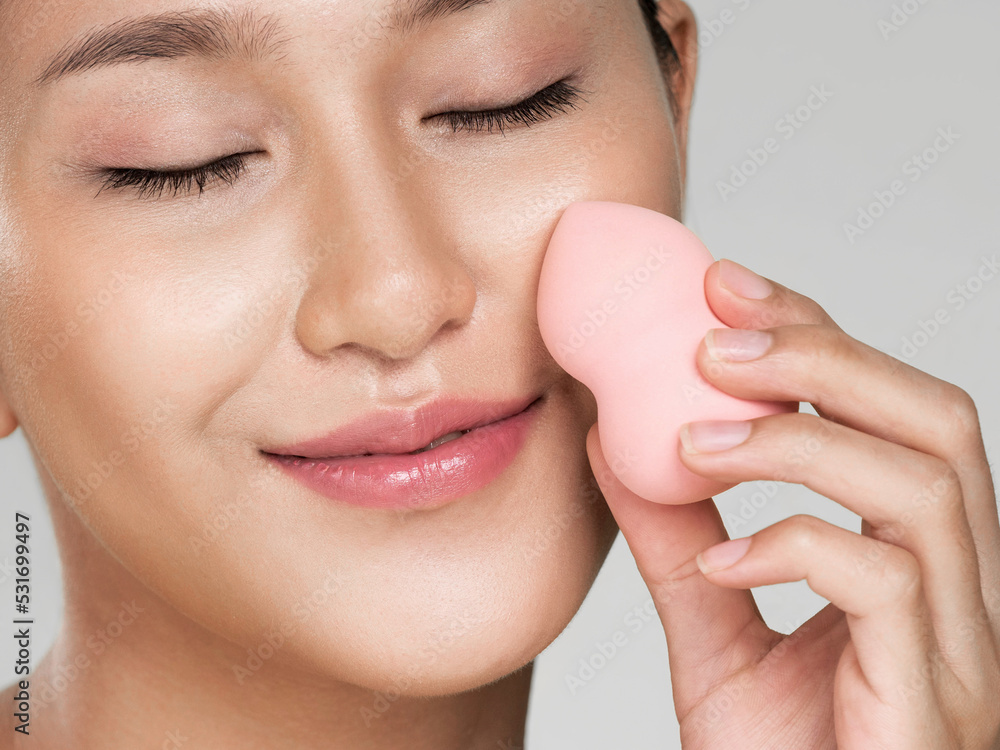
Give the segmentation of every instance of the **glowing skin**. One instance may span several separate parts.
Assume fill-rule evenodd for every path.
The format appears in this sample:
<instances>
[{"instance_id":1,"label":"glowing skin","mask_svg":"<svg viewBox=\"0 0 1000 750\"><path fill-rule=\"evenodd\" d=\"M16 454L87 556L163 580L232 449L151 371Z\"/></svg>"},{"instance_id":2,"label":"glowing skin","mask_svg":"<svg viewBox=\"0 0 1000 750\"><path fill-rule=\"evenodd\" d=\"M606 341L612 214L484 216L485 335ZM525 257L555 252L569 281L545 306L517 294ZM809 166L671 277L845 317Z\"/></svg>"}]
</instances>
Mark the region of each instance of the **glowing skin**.
<instances>
[{"instance_id":1,"label":"glowing skin","mask_svg":"<svg viewBox=\"0 0 1000 750\"><path fill-rule=\"evenodd\" d=\"M597 417L593 396L551 359L539 337L534 307L538 272L548 237L563 207L576 199L615 199L680 216L689 86L676 84L682 117L675 123L647 30L635 0L580 4L567 15L556 0L496 0L441 17L400 37L387 29L391 1L257 0L252 7L276 23L277 58L261 53L249 61L189 57L101 67L35 86L49 59L88 30L139 13L129 0L85 0L51 14L42 0L0 4L0 113L0 435L20 426L33 451L58 536L66 582L66 622L55 647L35 669L32 747L159 747L175 728L192 740L184 748L489 747L521 741L533 658L559 634L581 604L618 530L587 464L584 436ZM432 510L380 510L331 501L290 478L259 451L327 433L377 409L410 409L448 396L497 402L544 393L536 418L512 464L484 488ZM233 185L215 179L204 191L141 197L136 187L103 188L102 168L188 168L241 152L253 152ZM564 78L583 92L575 105L533 124L455 131L439 114L515 103ZM99 656L86 646L133 599L142 612ZM91 660L68 689L43 706L42 690L80 653ZM686 6L674 4L667 22L678 44L693 47L694 25ZM216 5L195 0L149 0L142 14ZM292 633L259 664L251 654L265 653L281 627ZM387 703L372 691L404 695Z\"/></svg>"},{"instance_id":2,"label":"glowing skin","mask_svg":"<svg viewBox=\"0 0 1000 750\"><path fill-rule=\"evenodd\" d=\"M563 629L583 600L619 527L654 598L669 643L671 688L685 750L731 747L994 748L1000 726L1000 523L975 404L966 392L853 339L812 299L722 260L704 275L705 300L728 329L712 329L698 345L695 362L708 382L737 398L812 403L817 411L682 425L680 458L692 472L726 483L768 478L805 484L863 517L862 534L798 514L731 545L711 498L683 505L650 504L615 480L602 453L593 396L553 361L540 338L534 304L543 252L558 215L575 200L633 203L680 219L697 32L688 6L670 0L659 11L684 65L675 83L677 120L640 11L633 1L493 0L394 34L390 0L253 0L266 44L231 43L225 56L148 59L32 83L67 42L137 12L133 0L0 0L0 436L22 426L50 504L65 574L66 619L55 646L35 668L32 734L16 748L351 750L479 750L521 746L533 659ZM305 444L380 413L444 415L443 404L482 400L486 410L540 394L521 447L493 480L440 506L388 510L338 502L297 481L261 451ZM747 588L802 579L832 603L788 636L766 627ZM559 111L531 125L478 131L456 111L496 109L545 91ZM214 172L173 178L162 196L145 171L197 167L222 157ZM145 0L143 14L220 6L194 0ZM0 710L0 749L12 748L12 715ZM750 361L745 331L772 344ZM171 16L169 34L191 30ZM250 1L229 0L238 15Z\"/></svg>"}]
</instances>

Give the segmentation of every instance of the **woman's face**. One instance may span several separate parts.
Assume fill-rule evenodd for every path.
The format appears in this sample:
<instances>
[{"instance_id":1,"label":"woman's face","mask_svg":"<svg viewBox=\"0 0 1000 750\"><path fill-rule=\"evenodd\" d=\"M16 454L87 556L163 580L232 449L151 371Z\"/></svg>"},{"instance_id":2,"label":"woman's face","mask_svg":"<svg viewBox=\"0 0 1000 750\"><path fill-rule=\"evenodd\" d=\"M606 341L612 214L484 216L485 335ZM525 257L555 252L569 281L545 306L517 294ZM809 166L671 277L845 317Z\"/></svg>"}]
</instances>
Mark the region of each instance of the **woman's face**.
<instances>
[{"instance_id":1,"label":"woman's face","mask_svg":"<svg viewBox=\"0 0 1000 750\"><path fill-rule=\"evenodd\" d=\"M556 366L541 343L535 317L536 283L547 239L563 207L575 200L616 200L680 215L683 133L676 139L665 86L636 0L492 0L395 28L414 1L231 0L223 17L208 16L219 4L194 0L146 0L139 11L131 0L88 0L65 7L38 0L8 6L0 35L4 79L0 97L0 435L20 424L35 454L64 548L85 542L242 655L286 627L273 662L376 689L392 689L408 668L415 695L453 692L491 681L527 663L563 629L584 598L616 534L614 521L592 483L583 440L597 413L591 393ZM492 482L447 503L409 508L369 508L321 495L284 471L263 451L322 436L377 410L402 413L448 397L494 402L542 396L520 451ZM561 80L579 92L569 105L536 109L537 121L484 124L449 120L445 112L494 109L518 102ZM125 169L183 169L246 153L240 169L176 182L131 184ZM194 11L191 19L172 18L171 56L135 60L164 28L154 16ZM114 30L90 36L92 57L58 55L102 25ZM221 52L195 36L206 21L215 33L232 35ZM110 34L138 33L138 38L112 43ZM131 61L109 58L132 47Z\"/></svg>"}]
</instances>

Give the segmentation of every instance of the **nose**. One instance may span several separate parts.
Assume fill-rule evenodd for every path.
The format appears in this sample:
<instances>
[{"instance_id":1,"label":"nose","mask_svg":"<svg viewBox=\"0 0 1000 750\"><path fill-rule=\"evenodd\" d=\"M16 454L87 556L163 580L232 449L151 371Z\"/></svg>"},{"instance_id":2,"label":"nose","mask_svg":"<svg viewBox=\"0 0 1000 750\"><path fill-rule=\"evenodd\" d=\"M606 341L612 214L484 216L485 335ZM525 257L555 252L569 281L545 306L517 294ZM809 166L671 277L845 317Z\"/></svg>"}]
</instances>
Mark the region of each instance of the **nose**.
<instances>
[{"instance_id":1,"label":"nose","mask_svg":"<svg viewBox=\"0 0 1000 750\"><path fill-rule=\"evenodd\" d=\"M361 164L358 151L353 151L353 168L332 170L338 177L322 179L324 196L338 196L317 201L322 205L316 212L316 235L330 238L329 249L311 272L296 315L297 336L303 347L316 356L328 356L340 347L353 346L395 360L409 359L424 350L439 332L461 326L470 321L476 301L476 288L456 248L431 212L428 199L406 180L394 179L388 157L380 167L377 158Z\"/></svg>"}]
</instances>

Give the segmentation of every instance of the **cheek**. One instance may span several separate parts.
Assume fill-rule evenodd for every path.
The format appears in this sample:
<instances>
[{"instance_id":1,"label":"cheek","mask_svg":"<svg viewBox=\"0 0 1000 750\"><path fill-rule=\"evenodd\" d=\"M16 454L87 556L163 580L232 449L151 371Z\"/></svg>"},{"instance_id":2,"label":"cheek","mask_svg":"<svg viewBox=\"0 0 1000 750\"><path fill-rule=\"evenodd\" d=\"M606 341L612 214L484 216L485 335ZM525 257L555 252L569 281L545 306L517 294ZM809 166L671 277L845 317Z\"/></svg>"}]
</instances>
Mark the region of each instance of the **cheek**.
<instances>
[{"instance_id":1,"label":"cheek","mask_svg":"<svg viewBox=\"0 0 1000 750\"><path fill-rule=\"evenodd\" d=\"M573 200L607 200L643 206L673 216L679 216L682 205L682 195L678 157L674 144L674 135L671 122L664 111L653 101L643 101L625 108L627 114L615 114L602 129L600 137L593 141L584 158L580 159L580 179L586 186L586 197Z\"/></svg>"},{"instance_id":2,"label":"cheek","mask_svg":"<svg viewBox=\"0 0 1000 750\"><path fill-rule=\"evenodd\" d=\"M528 144L500 148L483 146L460 161L477 165L472 174L456 165L428 167L427 183L436 185L438 203L454 206L452 226L461 247L477 249L470 262L480 264L474 269L480 293L498 289L505 299L521 299L531 316L542 258L551 232L563 209L571 202L585 200L609 200L640 205L674 216L680 216L682 195L672 124L661 102L648 92L657 90L651 80L649 89L626 106L596 105L572 127L561 130L557 135L538 133L517 135L528 140Z\"/></svg>"},{"instance_id":3,"label":"cheek","mask_svg":"<svg viewBox=\"0 0 1000 750\"><path fill-rule=\"evenodd\" d=\"M238 248L219 243L187 247L109 229L96 230L50 222L30 224L33 244L19 249L30 262L21 264L15 295L2 297L0 319L19 321L5 354L5 372L16 372L9 396L25 432L60 497L129 572L193 619L204 622L230 611L253 611L259 592L255 585L232 586L247 575L245 549L280 549L292 535L281 539L264 505L245 500L254 494L246 482L247 445L238 428L227 431L222 447L205 438L217 429L211 419L226 399L246 385L276 341L302 278L269 257L276 247L287 253L289 240L273 236L242 237ZM265 578L278 567L262 555L250 578ZM237 472L224 469L242 460Z\"/></svg>"},{"instance_id":4,"label":"cheek","mask_svg":"<svg viewBox=\"0 0 1000 750\"><path fill-rule=\"evenodd\" d=\"M183 248L163 237L143 236L108 220L101 228L52 221L32 224L32 247L25 247L16 296L18 326L12 342L13 368L19 375L8 394L25 430L55 482L95 531L112 534L126 522L127 513L166 514L171 487L183 486L200 431L222 399L245 383L281 322L284 308L274 269L263 269L267 257L244 239L242 264L233 262L235 249L220 243ZM164 497L164 503L122 504L121 499L133 496L137 487ZM255 244L271 247L271 237Z\"/></svg>"}]
</instances>

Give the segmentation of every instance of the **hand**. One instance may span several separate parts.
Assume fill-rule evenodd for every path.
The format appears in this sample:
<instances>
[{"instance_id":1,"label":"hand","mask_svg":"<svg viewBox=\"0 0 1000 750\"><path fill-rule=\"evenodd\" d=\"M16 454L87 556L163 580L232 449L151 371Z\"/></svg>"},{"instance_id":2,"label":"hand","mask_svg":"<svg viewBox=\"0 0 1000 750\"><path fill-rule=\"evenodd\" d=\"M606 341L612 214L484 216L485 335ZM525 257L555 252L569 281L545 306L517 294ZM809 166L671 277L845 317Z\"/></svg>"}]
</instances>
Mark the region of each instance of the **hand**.
<instances>
[{"instance_id":1,"label":"hand","mask_svg":"<svg viewBox=\"0 0 1000 750\"><path fill-rule=\"evenodd\" d=\"M722 284L738 290L741 265L719 260L705 274L705 292L712 310L728 327L764 330L773 336L769 349L756 359L726 362L713 359L704 340L696 353L699 370L711 384L739 398L810 402L820 416L794 412L729 423L729 430L716 435L739 437L733 427L745 427L746 440L727 449L692 422L685 443L708 443L696 454L680 449L683 463L695 473L731 482L765 479L802 483L863 517L860 535L804 514L785 519L751 536L705 551L728 537L712 498L681 506L657 505L635 496L613 476L601 451L596 423L586 437L591 465L652 596L666 633L674 700L684 748L898 750L1000 749L1000 537L995 492L973 400L962 389L916 369L847 335L815 301L771 281L772 294L758 299L741 297ZM801 579L831 603L788 636L766 627L748 588ZM767 292L767 285L752 274L742 288ZM714 343L728 344L725 328Z\"/></svg>"}]
</instances>

